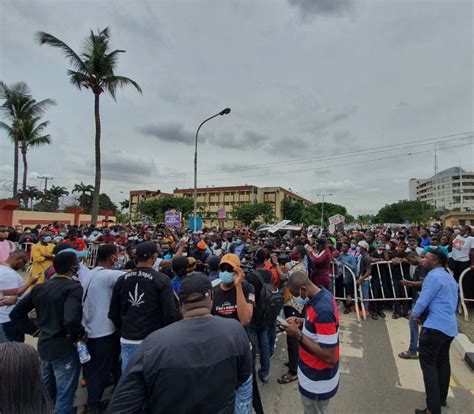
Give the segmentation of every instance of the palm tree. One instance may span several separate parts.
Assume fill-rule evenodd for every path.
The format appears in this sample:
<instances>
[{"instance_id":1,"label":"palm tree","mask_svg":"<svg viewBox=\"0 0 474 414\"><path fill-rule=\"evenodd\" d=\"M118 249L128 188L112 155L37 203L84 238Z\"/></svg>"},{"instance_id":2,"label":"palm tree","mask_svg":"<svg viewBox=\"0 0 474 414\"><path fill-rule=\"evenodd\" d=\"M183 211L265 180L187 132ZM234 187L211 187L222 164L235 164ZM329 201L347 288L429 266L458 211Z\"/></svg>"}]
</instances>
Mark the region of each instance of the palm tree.
<instances>
[{"instance_id":1,"label":"palm tree","mask_svg":"<svg viewBox=\"0 0 474 414\"><path fill-rule=\"evenodd\" d=\"M129 201L130 200L126 199L120 202L119 203L120 207L120 211L122 211L129 208Z\"/></svg>"},{"instance_id":2,"label":"palm tree","mask_svg":"<svg viewBox=\"0 0 474 414\"><path fill-rule=\"evenodd\" d=\"M86 202L88 201L88 197L92 196L94 193L94 187L95 186L83 184L82 180L80 184L75 184L73 188L72 193L82 193L79 197L79 202L82 209L86 209Z\"/></svg>"},{"instance_id":3,"label":"palm tree","mask_svg":"<svg viewBox=\"0 0 474 414\"><path fill-rule=\"evenodd\" d=\"M101 179L101 151L100 142L101 136L100 105L100 95L104 92L108 92L115 101L117 89L130 85L134 86L138 92L142 92L140 86L133 80L127 77L121 76L115 74L119 54L126 52L122 50L110 50L109 40L110 36L108 27L96 33L92 31L86 39L84 50L80 56L74 50L61 40L50 34L41 32L37 34L40 45L46 44L61 49L70 62L74 70L69 69L67 73L72 84L80 88L90 89L94 95L95 129L95 179L92 205L91 220L93 224L97 224Z\"/></svg>"},{"instance_id":4,"label":"palm tree","mask_svg":"<svg viewBox=\"0 0 474 414\"><path fill-rule=\"evenodd\" d=\"M17 197L18 189L18 175L19 153L19 143L22 125L27 120L32 118L41 116L48 107L54 103L54 101L47 99L38 102L32 97L31 92L26 83L22 82L15 83L10 88L4 83L0 81L0 99L5 99L4 103L0 107L0 111L11 124L0 122L0 128L6 130L14 144L14 166L13 189L13 197Z\"/></svg>"},{"instance_id":5,"label":"palm tree","mask_svg":"<svg viewBox=\"0 0 474 414\"><path fill-rule=\"evenodd\" d=\"M34 186L29 186L25 188L27 189L21 190L17 193L23 201L24 205L25 210L26 209L30 208L32 211L33 207L33 201L36 199L40 199L43 197L43 193Z\"/></svg>"},{"instance_id":6,"label":"palm tree","mask_svg":"<svg viewBox=\"0 0 474 414\"><path fill-rule=\"evenodd\" d=\"M59 200L61 197L69 195L69 191L64 187L58 186L52 186L50 189L45 192L51 203L54 210L58 210L59 208Z\"/></svg>"}]
</instances>

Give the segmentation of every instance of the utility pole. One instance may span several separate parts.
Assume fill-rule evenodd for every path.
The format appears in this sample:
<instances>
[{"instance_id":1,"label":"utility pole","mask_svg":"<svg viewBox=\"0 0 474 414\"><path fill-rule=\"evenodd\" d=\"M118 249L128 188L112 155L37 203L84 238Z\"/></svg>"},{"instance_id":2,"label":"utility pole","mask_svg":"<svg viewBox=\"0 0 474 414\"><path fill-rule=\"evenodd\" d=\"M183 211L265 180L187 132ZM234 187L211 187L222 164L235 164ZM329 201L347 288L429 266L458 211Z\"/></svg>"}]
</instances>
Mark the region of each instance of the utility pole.
<instances>
[{"instance_id":1,"label":"utility pole","mask_svg":"<svg viewBox=\"0 0 474 414\"><path fill-rule=\"evenodd\" d=\"M54 178L52 177L43 176L39 176L36 178L41 179L45 181L44 188L45 193L47 190L48 181L50 180L54 180Z\"/></svg>"},{"instance_id":2,"label":"utility pole","mask_svg":"<svg viewBox=\"0 0 474 414\"><path fill-rule=\"evenodd\" d=\"M331 196L334 194L332 193L327 193L325 194L316 194L316 196L318 196L322 197L322 204L321 221L321 234L324 227L323 225L324 221L324 207L325 197L327 196Z\"/></svg>"},{"instance_id":3,"label":"utility pole","mask_svg":"<svg viewBox=\"0 0 474 414\"><path fill-rule=\"evenodd\" d=\"M437 155L437 145L435 142L434 153L434 175L436 175L438 170Z\"/></svg>"}]
</instances>

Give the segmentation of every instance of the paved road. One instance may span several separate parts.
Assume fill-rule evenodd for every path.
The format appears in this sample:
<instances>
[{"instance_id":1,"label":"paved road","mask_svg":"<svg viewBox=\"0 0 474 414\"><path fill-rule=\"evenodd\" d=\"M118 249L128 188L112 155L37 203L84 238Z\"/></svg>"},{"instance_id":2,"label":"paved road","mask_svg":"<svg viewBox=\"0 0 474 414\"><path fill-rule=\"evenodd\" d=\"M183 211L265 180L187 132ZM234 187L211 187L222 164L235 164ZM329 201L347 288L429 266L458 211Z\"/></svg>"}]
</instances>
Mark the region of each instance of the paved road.
<instances>
[{"instance_id":1,"label":"paved road","mask_svg":"<svg viewBox=\"0 0 474 414\"><path fill-rule=\"evenodd\" d=\"M340 331L341 375L339 392L330 404L331 413L340 413L349 412L354 414L391 413L414 413L415 408L425 408L424 389L421 371L417 360L403 360L397 357L398 353L407 349L409 340L408 321L404 318L396 320L389 318L376 321L370 320L358 324L355 320L355 315L341 315ZM266 414L279 413L297 413L302 412L297 383L281 385L276 382L277 378L286 371L284 364L287 360L285 334L280 334L276 354L272 361L270 383L259 386ZM447 408L442 411L448 414L461 414L474 413L474 375L464 363L458 353L453 348L451 354L452 376Z\"/></svg>"}]
</instances>

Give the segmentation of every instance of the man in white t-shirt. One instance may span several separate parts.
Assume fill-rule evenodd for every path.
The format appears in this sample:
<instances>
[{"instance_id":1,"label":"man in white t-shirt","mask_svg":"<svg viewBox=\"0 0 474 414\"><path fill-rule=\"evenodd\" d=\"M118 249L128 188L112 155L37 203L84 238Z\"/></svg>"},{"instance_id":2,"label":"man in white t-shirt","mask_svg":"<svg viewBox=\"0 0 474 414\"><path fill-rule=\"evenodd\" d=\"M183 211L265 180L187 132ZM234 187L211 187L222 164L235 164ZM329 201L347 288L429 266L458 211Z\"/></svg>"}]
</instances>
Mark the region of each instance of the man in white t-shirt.
<instances>
[{"instance_id":1,"label":"man in white t-shirt","mask_svg":"<svg viewBox=\"0 0 474 414\"><path fill-rule=\"evenodd\" d=\"M16 328L15 324L11 321L9 316L16 302L16 298L21 295L39 279L37 278L31 278L25 283L17 271L23 269L28 261L28 255L22 250L11 252L5 262L0 264L0 319L1 331L3 335L0 332L0 342L10 341L19 342L24 342L24 334Z\"/></svg>"},{"instance_id":2,"label":"man in white t-shirt","mask_svg":"<svg viewBox=\"0 0 474 414\"><path fill-rule=\"evenodd\" d=\"M114 287L117 279L125 273L114 269L114 264L118 258L118 248L113 244L106 244L99 247L97 254L97 266L89 272L86 279L81 281L84 290L83 303L83 322L88 338L87 344L91 358L85 367L85 376L88 394L87 404L88 412L92 413L99 412L99 405L105 388L111 384L111 378L115 368L115 372L119 372L118 358L120 351L119 337L115 333L115 326L107 316ZM118 382L118 374L115 378Z\"/></svg>"},{"instance_id":3,"label":"man in white t-shirt","mask_svg":"<svg viewBox=\"0 0 474 414\"><path fill-rule=\"evenodd\" d=\"M0 225L0 263L5 262L11 252L15 251L15 245L11 241L7 240L8 234L8 229L6 226Z\"/></svg>"},{"instance_id":4,"label":"man in white t-shirt","mask_svg":"<svg viewBox=\"0 0 474 414\"><path fill-rule=\"evenodd\" d=\"M468 226L463 226L460 231L460 233L455 238L452 243L452 248L451 257L449 260L449 266L453 273L456 282L459 282L460 276L465 269L470 267L474 272L474 237L471 236L471 228ZM465 298L470 299L474 299L474 279L471 277L465 277L463 280L463 289Z\"/></svg>"}]
</instances>

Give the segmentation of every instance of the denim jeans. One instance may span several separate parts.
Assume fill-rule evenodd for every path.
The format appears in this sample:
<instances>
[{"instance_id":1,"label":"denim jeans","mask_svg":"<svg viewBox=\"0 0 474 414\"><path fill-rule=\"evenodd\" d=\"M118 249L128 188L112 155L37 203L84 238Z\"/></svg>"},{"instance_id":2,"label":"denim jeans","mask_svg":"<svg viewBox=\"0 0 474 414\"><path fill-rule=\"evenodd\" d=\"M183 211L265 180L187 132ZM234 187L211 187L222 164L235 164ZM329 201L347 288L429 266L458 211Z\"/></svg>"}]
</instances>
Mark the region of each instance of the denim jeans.
<instances>
[{"instance_id":1,"label":"denim jeans","mask_svg":"<svg viewBox=\"0 0 474 414\"><path fill-rule=\"evenodd\" d=\"M362 297L364 304L365 311L368 312L369 308L368 309L369 302L366 300L364 299L370 299L370 277L364 279L361 285Z\"/></svg>"},{"instance_id":2,"label":"denim jeans","mask_svg":"<svg viewBox=\"0 0 474 414\"><path fill-rule=\"evenodd\" d=\"M234 414L252 414L252 401L253 379L252 374L235 392L235 405Z\"/></svg>"},{"instance_id":3,"label":"denim jeans","mask_svg":"<svg viewBox=\"0 0 474 414\"><path fill-rule=\"evenodd\" d=\"M74 353L59 359L52 361L41 360L42 378L49 395L55 403L55 414L72 414L74 411L74 399L80 373L81 365L77 353Z\"/></svg>"},{"instance_id":4,"label":"denim jeans","mask_svg":"<svg viewBox=\"0 0 474 414\"><path fill-rule=\"evenodd\" d=\"M260 327L253 327L249 328L255 333L258 341L258 346L260 358L260 368L258 374L261 379L268 377L269 373L270 365L270 336L268 331L269 327L267 326ZM274 327L271 325L270 329Z\"/></svg>"},{"instance_id":5,"label":"denim jeans","mask_svg":"<svg viewBox=\"0 0 474 414\"><path fill-rule=\"evenodd\" d=\"M121 358L122 376L125 372L127 367L135 352L141 344L129 344L121 343Z\"/></svg>"},{"instance_id":6,"label":"denim jeans","mask_svg":"<svg viewBox=\"0 0 474 414\"><path fill-rule=\"evenodd\" d=\"M411 319L409 319L410 339L410 343L409 347L408 352L412 354L417 354L418 352L419 327L417 322ZM413 311L414 306L413 304L412 311Z\"/></svg>"},{"instance_id":7,"label":"denim jeans","mask_svg":"<svg viewBox=\"0 0 474 414\"><path fill-rule=\"evenodd\" d=\"M273 324L267 327L268 337L269 346L270 356L273 356L274 352L275 345L276 341L276 328L275 324Z\"/></svg>"}]
</instances>

